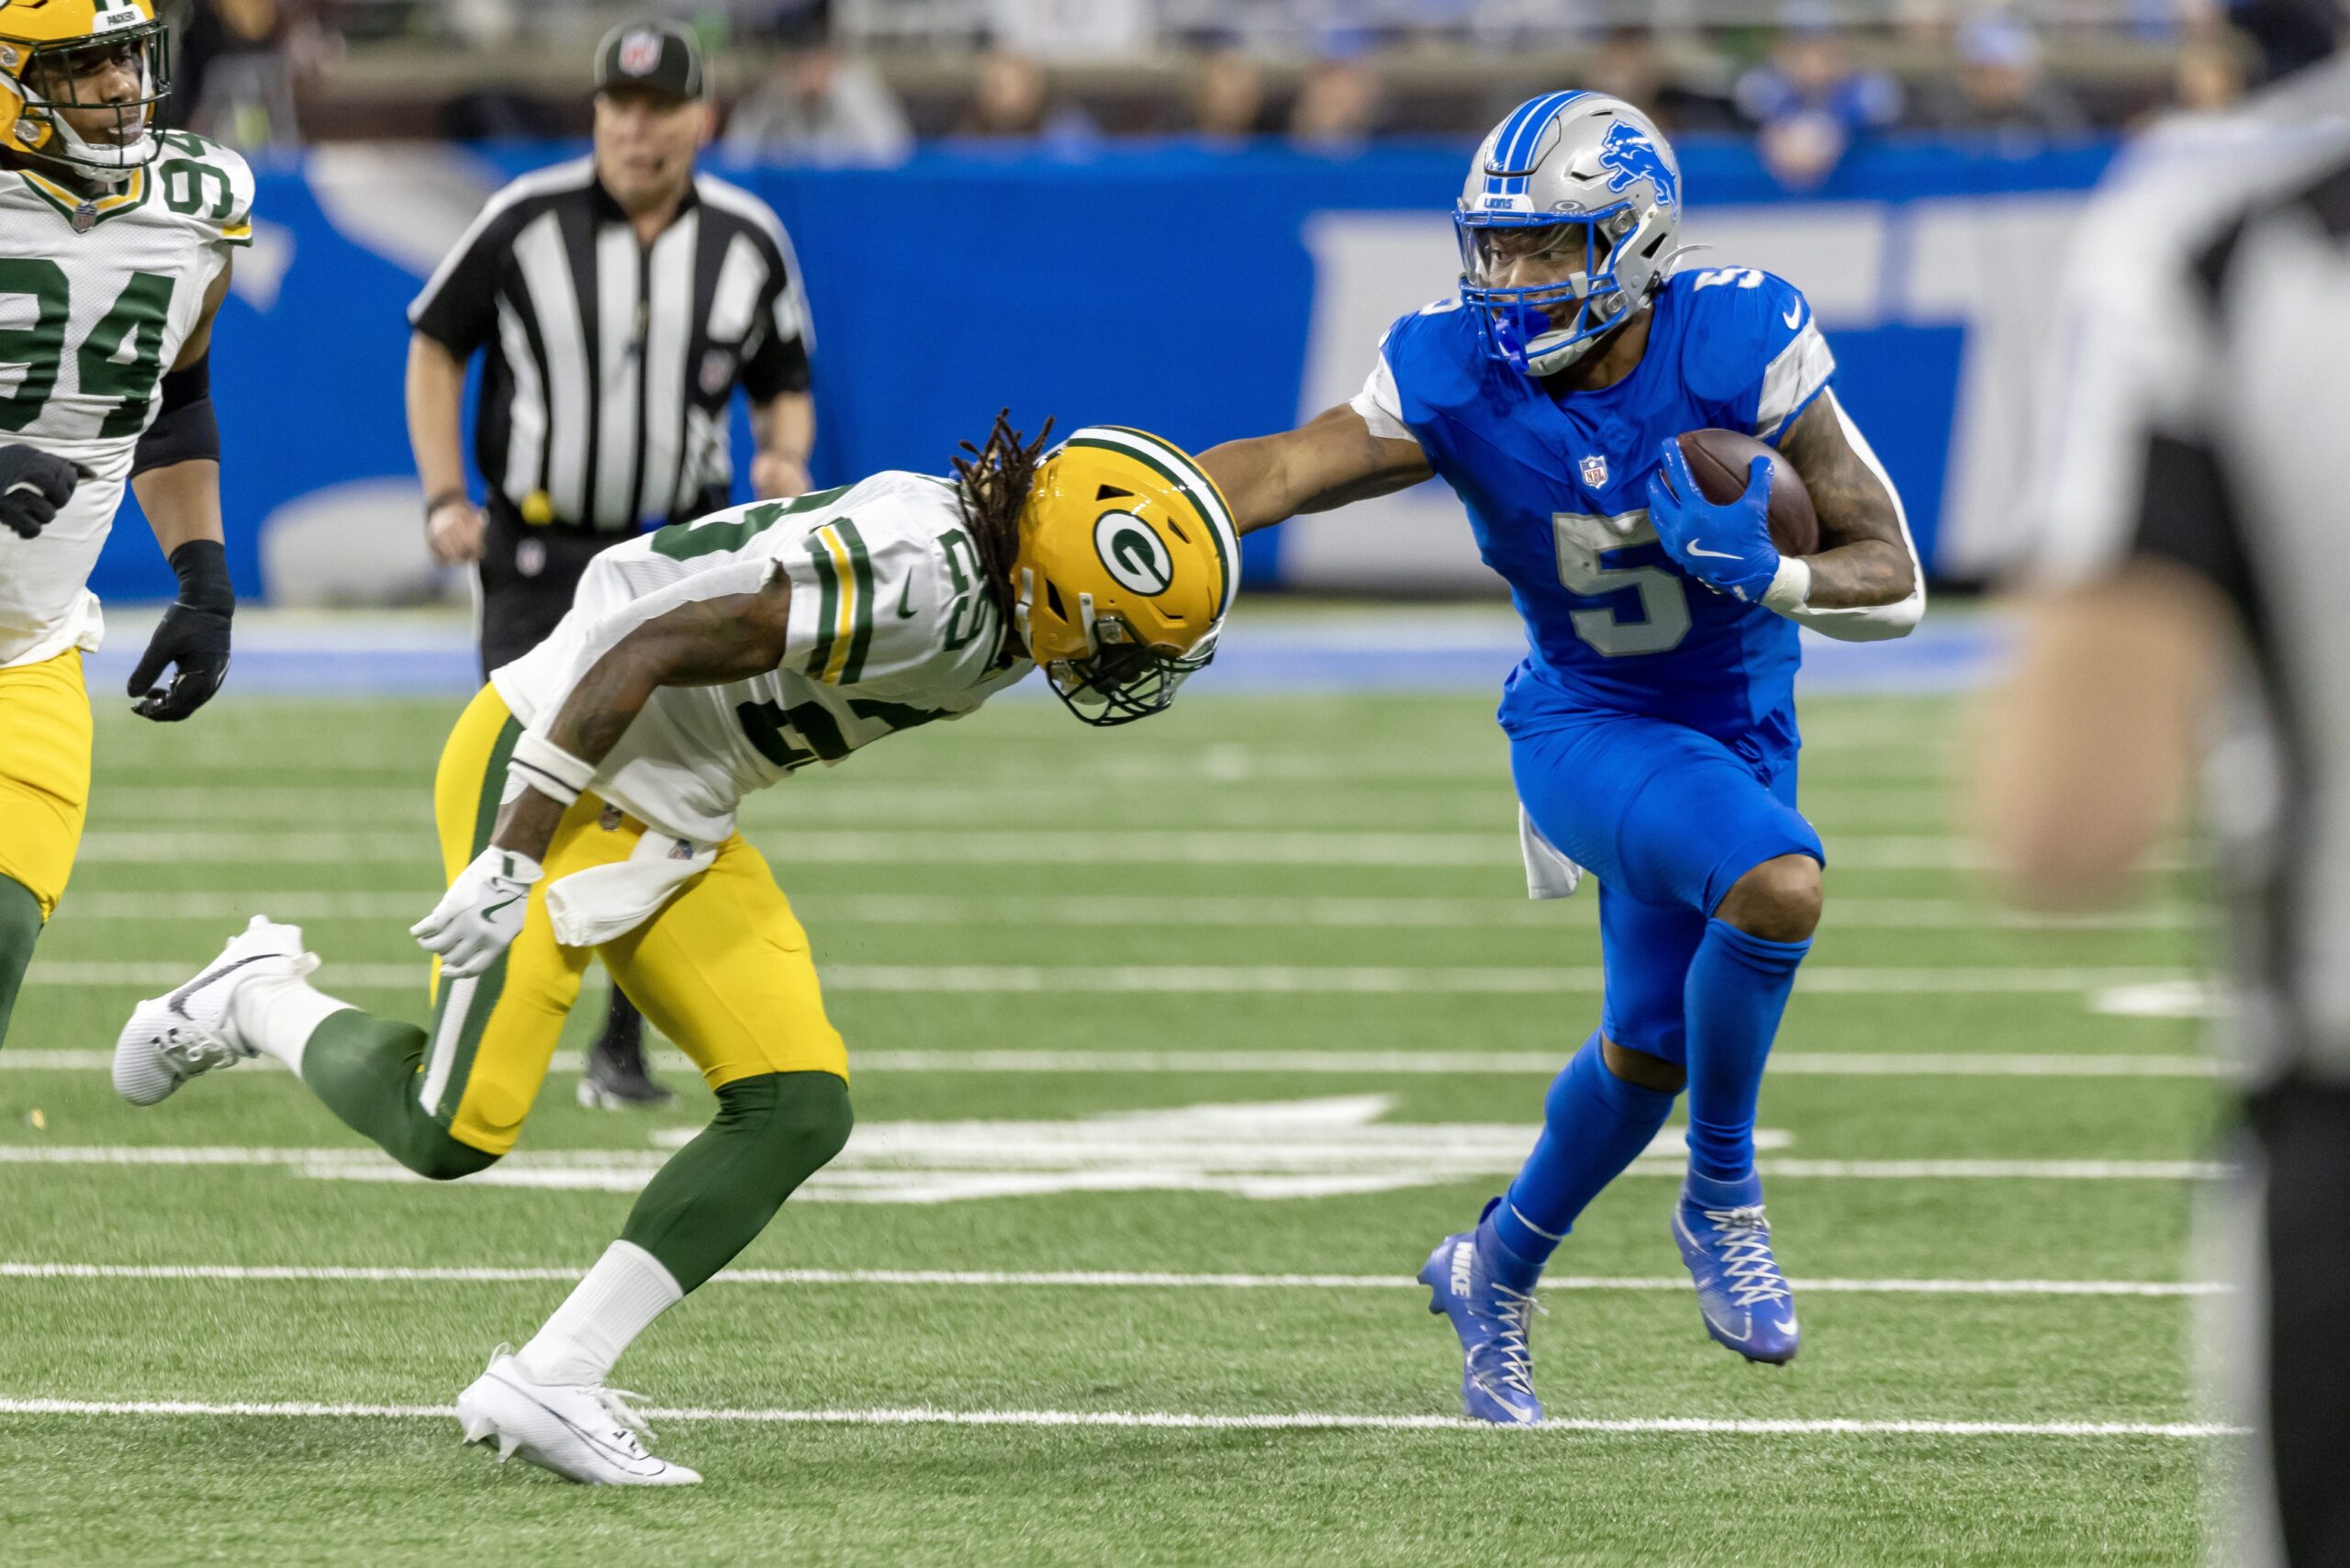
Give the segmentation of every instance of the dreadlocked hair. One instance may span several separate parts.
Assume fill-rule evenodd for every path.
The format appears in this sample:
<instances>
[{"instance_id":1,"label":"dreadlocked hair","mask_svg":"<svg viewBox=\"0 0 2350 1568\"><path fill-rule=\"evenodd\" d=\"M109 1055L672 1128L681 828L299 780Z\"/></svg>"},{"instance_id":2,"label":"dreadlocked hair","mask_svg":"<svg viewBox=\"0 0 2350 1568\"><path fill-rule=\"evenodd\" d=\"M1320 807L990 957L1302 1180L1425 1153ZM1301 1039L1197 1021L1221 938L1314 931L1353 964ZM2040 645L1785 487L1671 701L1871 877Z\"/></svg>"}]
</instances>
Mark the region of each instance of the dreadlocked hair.
<instances>
[{"instance_id":1,"label":"dreadlocked hair","mask_svg":"<svg viewBox=\"0 0 2350 1568\"><path fill-rule=\"evenodd\" d=\"M1007 629L1013 625L1014 595L1013 572L1018 545L1018 521L1025 502L1035 470L1054 426L1050 417L1032 442L1010 424L1008 408L1000 411L983 446L960 442L960 451L970 454L951 459L957 476L962 515L971 534L1001 624Z\"/></svg>"}]
</instances>

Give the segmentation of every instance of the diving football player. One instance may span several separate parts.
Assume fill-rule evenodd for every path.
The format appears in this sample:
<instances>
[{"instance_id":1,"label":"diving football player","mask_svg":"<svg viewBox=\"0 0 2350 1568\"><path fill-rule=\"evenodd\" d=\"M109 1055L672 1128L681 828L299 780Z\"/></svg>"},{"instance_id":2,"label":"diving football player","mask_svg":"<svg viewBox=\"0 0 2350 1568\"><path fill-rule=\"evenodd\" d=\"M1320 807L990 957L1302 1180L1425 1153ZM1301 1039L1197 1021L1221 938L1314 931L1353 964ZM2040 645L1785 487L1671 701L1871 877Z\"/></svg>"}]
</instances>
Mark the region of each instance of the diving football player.
<instances>
[{"instance_id":1,"label":"diving football player","mask_svg":"<svg viewBox=\"0 0 2350 1568\"><path fill-rule=\"evenodd\" d=\"M1539 1421L1526 1332L1538 1276L1584 1206L1656 1137L1679 1092L1689 1093L1688 1170L1669 1220L1711 1336L1751 1361L1785 1362L1798 1348L1796 1310L1774 1259L1751 1139L1764 1059L1821 912L1823 846L1796 805L1797 625L1855 641L1904 635L1923 610L1922 577L1894 488L1830 385L1834 363L1803 296L1788 283L1751 267L1676 268L1683 191L1671 147L1632 106L1598 93L1555 92L1519 106L1482 143L1454 213L1462 264L1460 293L1394 322L1360 395L1287 433L1226 443L1202 454L1244 531L1441 476L1461 498L1484 560L1508 581L1530 651L1506 681L1498 718L1509 739L1530 885L1556 896L1589 868L1598 877L1605 997L1598 1026L1549 1090L1543 1130L1522 1170L1472 1229L1441 1241L1420 1275L1461 1340L1467 1412L1498 1423ZM1709 426L1752 434L1783 453L1810 491L1822 535L1818 554L1783 558L1766 529L1769 464L1758 457L1739 499L1716 506L1699 492L1672 438Z\"/></svg>"},{"instance_id":2,"label":"diving football player","mask_svg":"<svg viewBox=\"0 0 2350 1568\"><path fill-rule=\"evenodd\" d=\"M606 1375L632 1338L757 1237L790 1193L841 1148L851 1128L845 1047L824 1014L808 939L764 859L734 829L740 800L811 763L834 764L885 735L967 714L1041 664L1063 701L1090 723L1116 724L1158 712L1210 655L1237 586L1237 547L1225 504L1189 457L1155 437L1120 428L1083 428L1046 456L1002 423L952 479L894 471L838 489L725 510L610 547L587 568L572 610L534 651L496 671L453 729L440 762L434 801L450 890L412 933L438 958L431 1027L368 1015L311 988L299 930L259 917L186 985L140 1006L117 1044L115 1084L134 1103L155 1103L196 1074L263 1052L290 1066L337 1115L422 1176L456 1179L489 1167L514 1146L591 958L697 1063L719 1100L716 1120L653 1177L617 1242L521 1351L498 1354L457 1403L465 1435L579 1481L674 1485L699 1477L647 1453Z\"/></svg>"},{"instance_id":3,"label":"diving football player","mask_svg":"<svg viewBox=\"0 0 2350 1568\"><path fill-rule=\"evenodd\" d=\"M232 597L223 550L218 488L218 438L207 388L212 322L229 286L232 250L251 242L252 175L242 158L195 135L157 130L153 115L170 89L169 33L148 0L52 0L0 6L0 1040L36 942L66 887L87 811L93 733L81 659L100 645L103 619L87 583L127 485L135 491L179 586L130 681L135 712L154 721L184 720L211 697L228 670Z\"/></svg>"}]
</instances>

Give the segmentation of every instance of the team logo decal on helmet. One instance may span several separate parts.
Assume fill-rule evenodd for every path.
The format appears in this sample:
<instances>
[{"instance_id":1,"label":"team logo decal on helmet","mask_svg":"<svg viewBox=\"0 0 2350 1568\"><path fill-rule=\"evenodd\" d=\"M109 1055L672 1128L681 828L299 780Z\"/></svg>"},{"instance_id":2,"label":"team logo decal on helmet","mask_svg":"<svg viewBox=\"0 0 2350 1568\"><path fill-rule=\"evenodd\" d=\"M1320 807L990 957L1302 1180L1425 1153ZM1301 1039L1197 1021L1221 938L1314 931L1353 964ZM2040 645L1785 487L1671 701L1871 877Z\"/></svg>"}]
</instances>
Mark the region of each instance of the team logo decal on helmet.
<instances>
[{"instance_id":1,"label":"team logo decal on helmet","mask_svg":"<svg viewBox=\"0 0 2350 1568\"><path fill-rule=\"evenodd\" d=\"M1165 593L1173 582L1174 564L1165 543L1139 518L1131 512L1109 512L1097 521L1094 531L1095 548L1105 567L1120 584L1147 597Z\"/></svg>"},{"instance_id":2,"label":"team logo decal on helmet","mask_svg":"<svg viewBox=\"0 0 2350 1568\"><path fill-rule=\"evenodd\" d=\"M1675 257L1681 193L1678 168L1670 146L1642 113L1620 99L1595 93L1557 92L1529 100L1507 116L1481 146L1455 209L1461 260L1460 292L1493 356L1528 375L1546 375L1566 368L1644 305L1662 285Z\"/></svg>"},{"instance_id":3,"label":"team logo decal on helmet","mask_svg":"<svg viewBox=\"0 0 2350 1568\"><path fill-rule=\"evenodd\" d=\"M1038 465L1024 503L1013 577L1015 625L1028 650L1071 712L1097 726L1126 722L1165 710L1184 680L1212 659L1222 623L1238 587L1238 542L1224 498L1188 454L1153 435L1123 427L1095 426L1075 432Z\"/></svg>"}]
</instances>

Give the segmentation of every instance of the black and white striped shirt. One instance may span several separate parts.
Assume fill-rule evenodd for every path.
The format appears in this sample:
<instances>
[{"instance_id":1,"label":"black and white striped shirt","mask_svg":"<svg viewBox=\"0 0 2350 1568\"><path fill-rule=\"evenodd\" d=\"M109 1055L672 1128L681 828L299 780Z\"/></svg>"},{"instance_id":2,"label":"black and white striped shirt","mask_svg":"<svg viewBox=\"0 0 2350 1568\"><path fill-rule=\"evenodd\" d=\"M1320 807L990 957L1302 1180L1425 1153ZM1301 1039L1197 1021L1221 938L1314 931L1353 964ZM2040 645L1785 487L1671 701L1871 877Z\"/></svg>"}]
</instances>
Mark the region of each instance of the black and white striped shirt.
<instances>
[{"instance_id":1,"label":"black and white striped shirt","mask_svg":"<svg viewBox=\"0 0 2350 1568\"><path fill-rule=\"evenodd\" d=\"M491 199L410 307L410 324L463 360L487 349L475 447L487 483L529 521L629 532L707 506L706 493L728 485L727 407L738 382L756 400L810 387L811 329L789 240L773 212L754 196L707 174L696 177L676 218L646 247L625 216L584 159L520 177Z\"/></svg>"},{"instance_id":2,"label":"black and white striped shirt","mask_svg":"<svg viewBox=\"0 0 2350 1568\"><path fill-rule=\"evenodd\" d=\"M2037 464L2037 577L2056 586L2089 581L2132 560L2157 559L2200 576L2226 599L2252 656L2217 749L2209 801L2234 905L2237 1035L2258 1071L2300 1069L2350 1083L2350 61L2302 72L2238 118L2176 127L2134 151L2084 220L2068 286L2050 446Z\"/></svg>"}]
</instances>

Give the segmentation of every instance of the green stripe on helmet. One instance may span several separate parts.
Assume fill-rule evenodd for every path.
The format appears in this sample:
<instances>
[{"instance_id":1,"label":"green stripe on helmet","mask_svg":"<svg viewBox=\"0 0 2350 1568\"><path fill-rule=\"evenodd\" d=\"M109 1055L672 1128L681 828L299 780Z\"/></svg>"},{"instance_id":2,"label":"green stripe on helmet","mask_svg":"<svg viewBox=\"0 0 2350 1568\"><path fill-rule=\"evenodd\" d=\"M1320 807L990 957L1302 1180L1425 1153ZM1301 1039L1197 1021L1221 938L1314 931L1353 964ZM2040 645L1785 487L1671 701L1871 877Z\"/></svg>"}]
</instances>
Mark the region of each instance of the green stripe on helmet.
<instances>
[{"instance_id":1,"label":"green stripe on helmet","mask_svg":"<svg viewBox=\"0 0 2350 1568\"><path fill-rule=\"evenodd\" d=\"M1238 579L1238 540L1228 513L1215 487L1202 469L1183 454L1145 432L1126 427L1092 426L1072 434L1066 444L1118 452L1139 460L1182 493L1207 521L1210 538L1224 577L1223 591L1216 613L1220 617L1228 612L1237 594Z\"/></svg>"}]
</instances>

